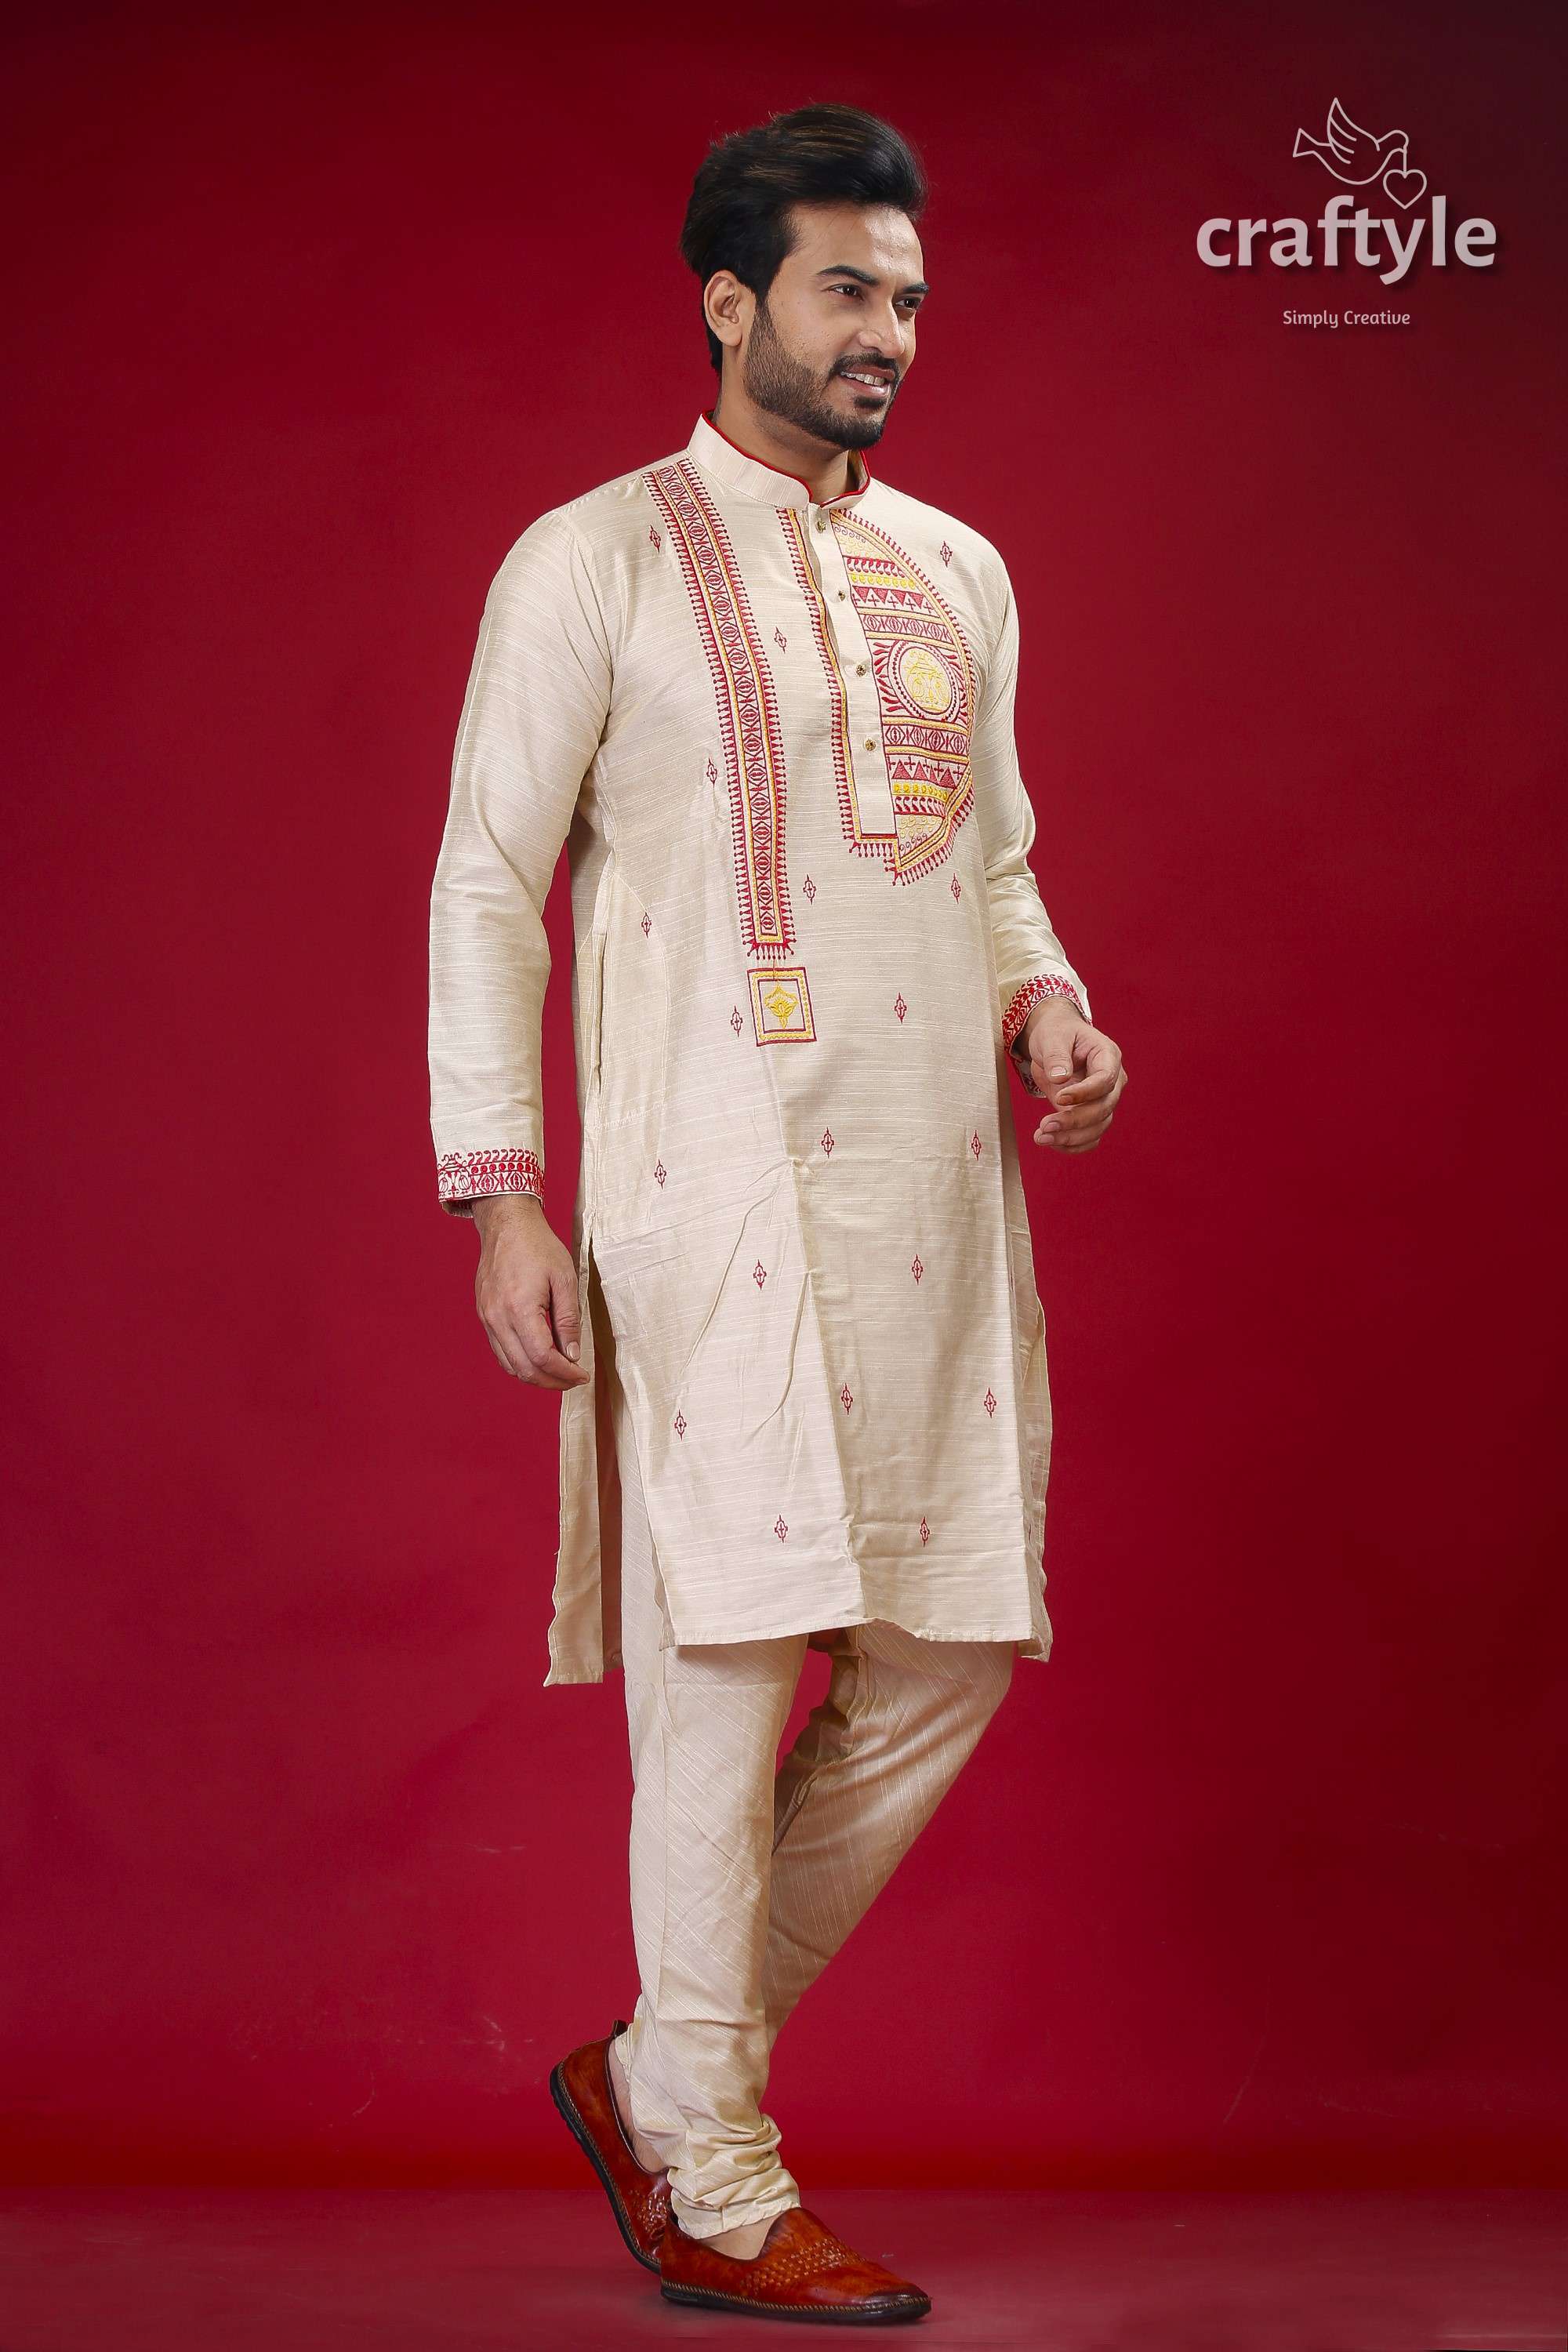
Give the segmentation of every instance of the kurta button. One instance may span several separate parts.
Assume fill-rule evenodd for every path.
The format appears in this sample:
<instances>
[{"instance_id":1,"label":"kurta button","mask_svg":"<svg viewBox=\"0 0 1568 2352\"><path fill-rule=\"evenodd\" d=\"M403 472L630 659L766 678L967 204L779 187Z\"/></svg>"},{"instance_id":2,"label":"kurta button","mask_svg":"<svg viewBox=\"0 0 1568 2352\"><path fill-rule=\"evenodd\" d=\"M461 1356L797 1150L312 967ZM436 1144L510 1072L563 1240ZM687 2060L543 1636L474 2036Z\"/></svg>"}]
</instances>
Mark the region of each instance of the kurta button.
<instances>
[{"instance_id":1,"label":"kurta button","mask_svg":"<svg viewBox=\"0 0 1568 2352\"><path fill-rule=\"evenodd\" d=\"M845 599L847 593L844 589L839 589L837 593L837 598L841 601Z\"/></svg>"},{"instance_id":2,"label":"kurta button","mask_svg":"<svg viewBox=\"0 0 1568 2352\"><path fill-rule=\"evenodd\" d=\"M857 665L857 675L866 675L867 665L863 662Z\"/></svg>"},{"instance_id":3,"label":"kurta button","mask_svg":"<svg viewBox=\"0 0 1568 2352\"><path fill-rule=\"evenodd\" d=\"M826 518L819 514L816 520L816 527L819 531L826 529Z\"/></svg>"},{"instance_id":4,"label":"kurta button","mask_svg":"<svg viewBox=\"0 0 1568 2352\"><path fill-rule=\"evenodd\" d=\"M866 739L865 743L865 748L868 751L875 749L875 742L874 739Z\"/></svg>"}]
</instances>

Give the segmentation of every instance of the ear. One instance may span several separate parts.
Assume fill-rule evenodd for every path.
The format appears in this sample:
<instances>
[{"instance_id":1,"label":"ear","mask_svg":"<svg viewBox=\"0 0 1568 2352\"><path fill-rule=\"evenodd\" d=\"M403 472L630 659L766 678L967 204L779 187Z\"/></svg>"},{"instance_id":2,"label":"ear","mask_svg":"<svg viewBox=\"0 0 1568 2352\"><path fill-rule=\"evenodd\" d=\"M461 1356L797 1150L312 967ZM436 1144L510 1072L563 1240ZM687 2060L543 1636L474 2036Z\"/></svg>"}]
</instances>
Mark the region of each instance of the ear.
<instances>
[{"instance_id":1,"label":"ear","mask_svg":"<svg viewBox=\"0 0 1568 2352\"><path fill-rule=\"evenodd\" d=\"M727 348L738 350L742 341L747 316L746 306L751 298L749 291L728 269L714 272L704 289L703 300L704 315L712 331Z\"/></svg>"}]
</instances>

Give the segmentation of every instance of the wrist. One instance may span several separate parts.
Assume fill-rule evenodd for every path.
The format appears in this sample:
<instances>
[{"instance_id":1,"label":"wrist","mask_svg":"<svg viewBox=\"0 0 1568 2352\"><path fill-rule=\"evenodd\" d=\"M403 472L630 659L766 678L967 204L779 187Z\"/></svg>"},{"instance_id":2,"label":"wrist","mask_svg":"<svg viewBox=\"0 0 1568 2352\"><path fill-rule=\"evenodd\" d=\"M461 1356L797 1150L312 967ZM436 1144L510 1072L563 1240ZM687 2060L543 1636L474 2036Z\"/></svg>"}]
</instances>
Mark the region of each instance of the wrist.
<instances>
[{"instance_id":1,"label":"wrist","mask_svg":"<svg viewBox=\"0 0 1568 2352\"><path fill-rule=\"evenodd\" d=\"M517 1192L475 1197L471 1202L471 1212L474 1222L483 1235L510 1223L529 1220L535 1216L543 1217L543 1203L540 1196L531 1192Z\"/></svg>"}]
</instances>

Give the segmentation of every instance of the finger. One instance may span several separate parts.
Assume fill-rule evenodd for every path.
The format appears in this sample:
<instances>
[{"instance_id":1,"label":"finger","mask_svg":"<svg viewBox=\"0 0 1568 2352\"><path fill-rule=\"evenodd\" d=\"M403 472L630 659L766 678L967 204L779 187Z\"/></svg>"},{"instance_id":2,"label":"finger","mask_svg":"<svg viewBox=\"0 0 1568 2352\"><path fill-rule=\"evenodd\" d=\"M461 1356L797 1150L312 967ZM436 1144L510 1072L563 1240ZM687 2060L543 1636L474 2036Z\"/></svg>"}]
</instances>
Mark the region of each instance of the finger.
<instances>
[{"instance_id":1,"label":"finger","mask_svg":"<svg viewBox=\"0 0 1568 2352\"><path fill-rule=\"evenodd\" d=\"M1117 1083L1117 1072L1108 1067L1095 1072L1058 1089L1053 1098L1058 1106L1070 1106L1096 1100L1109 1095Z\"/></svg>"},{"instance_id":2,"label":"finger","mask_svg":"<svg viewBox=\"0 0 1568 2352\"><path fill-rule=\"evenodd\" d=\"M577 1280L574 1267L564 1267L552 1276L552 1311L554 1337L559 1350L574 1363L578 1362L581 1352L581 1323Z\"/></svg>"},{"instance_id":3,"label":"finger","mask_svg":"<svg viewBox=\"0 0 1568 2352\"><path fill-rule=\"evenodd\" d=\"M1079 1132L1105 1118L1112 1106L1108 1102L1092 1102L1088 1104L1051 1111L1043 1122L1047 1133L1070 1135Z\"/></svg>"},{"instance_id":4,"label":"finger","mask_svg":"<svg viewBox=\"0 0 1568 2352\"><path fill-rule=\"evenodd\" d=\"M513 1377L520 1377L519 1365L510 1360L505 1349L489 1325L484 1325L485 1334L492 1353L504 1371Z\"/></svg>"},{"instance_id":5,"label":"finger","mask_svg":"<svg viewBox=\"0 0 1568 2352\"><path fill-rule=\"evenodd\" d=\"M1110 1121L1115 1113L1110 1106L1095 1106L1081 1112L1055 1115L1044 1121L1037 1133L1037 1139L1063 1148L1079 1142L1088 1136L1098 1136Z\"/></svg>"},{"instance_id":6,"label":"finger","mask_svg":"<svg viewBox=\"0 0 1568 2352\"><path fill-rule=\"evenodd\" d=\"M497 1360L510 1376L530 1384L537 1384L537 1375L516 1334L509 1328L496 1329L486 1324L486 1335Z\"/></svg>"},{"instance_id":7,"label":"finger","mask_svg":"<svg viewBox=\"0 0 1568 2352\"><path fill-rule=\"evenodd\" d=\"M1059 1098L1070 1100L1095 1099L1108 1092L1116 1083L1122 1066L1119 1050L1112 1040L1095 1038L1085 1055L1085 1075L1073 1077L1062 1090Z\"/></svg>"},{"instance_id":8,"label":"finger","mask_svg":"<svg viewBox=\"0 0 1568 2352\"><path fill-rule=\"evenodd\" d=\"M570 1361L555 1344L549 1316L542 1302L525 1308L515 1323L516 1333L533 1376L542 1385L556 1389L577 1385L588 1377L584 1370Z\"/></svg>"}]
</instances>

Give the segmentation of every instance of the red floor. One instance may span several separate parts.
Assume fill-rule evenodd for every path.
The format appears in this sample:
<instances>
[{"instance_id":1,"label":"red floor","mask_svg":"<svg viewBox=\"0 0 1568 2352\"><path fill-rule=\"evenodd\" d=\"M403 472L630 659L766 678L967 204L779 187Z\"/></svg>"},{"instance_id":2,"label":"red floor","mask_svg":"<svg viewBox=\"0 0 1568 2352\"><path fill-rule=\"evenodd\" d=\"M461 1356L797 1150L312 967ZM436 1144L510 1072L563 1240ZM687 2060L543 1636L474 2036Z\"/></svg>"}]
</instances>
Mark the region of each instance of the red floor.
<instances>
[{"instance_id":1,"label":"red floor","mask_svg":"<svg viewBox=\"0 0 1568 2352\"><path fill-rule=\"evenodd\" d=\"M825 2190L813 2207L845 2238L919 2280L934 2299L931 2315L891 2340L1050 2352L1563 2352L1568 2344L1568 2198L1538 2191L1279 2194L900 2192ZM440 2352L446 2346L573 2352L650 2344L822 2342L826 2331L676 2308L624 2251L598 2191L264 2191L130 2189L12 2190L0 2195L0 2352Z\"/></svg>"}]
</instances>

